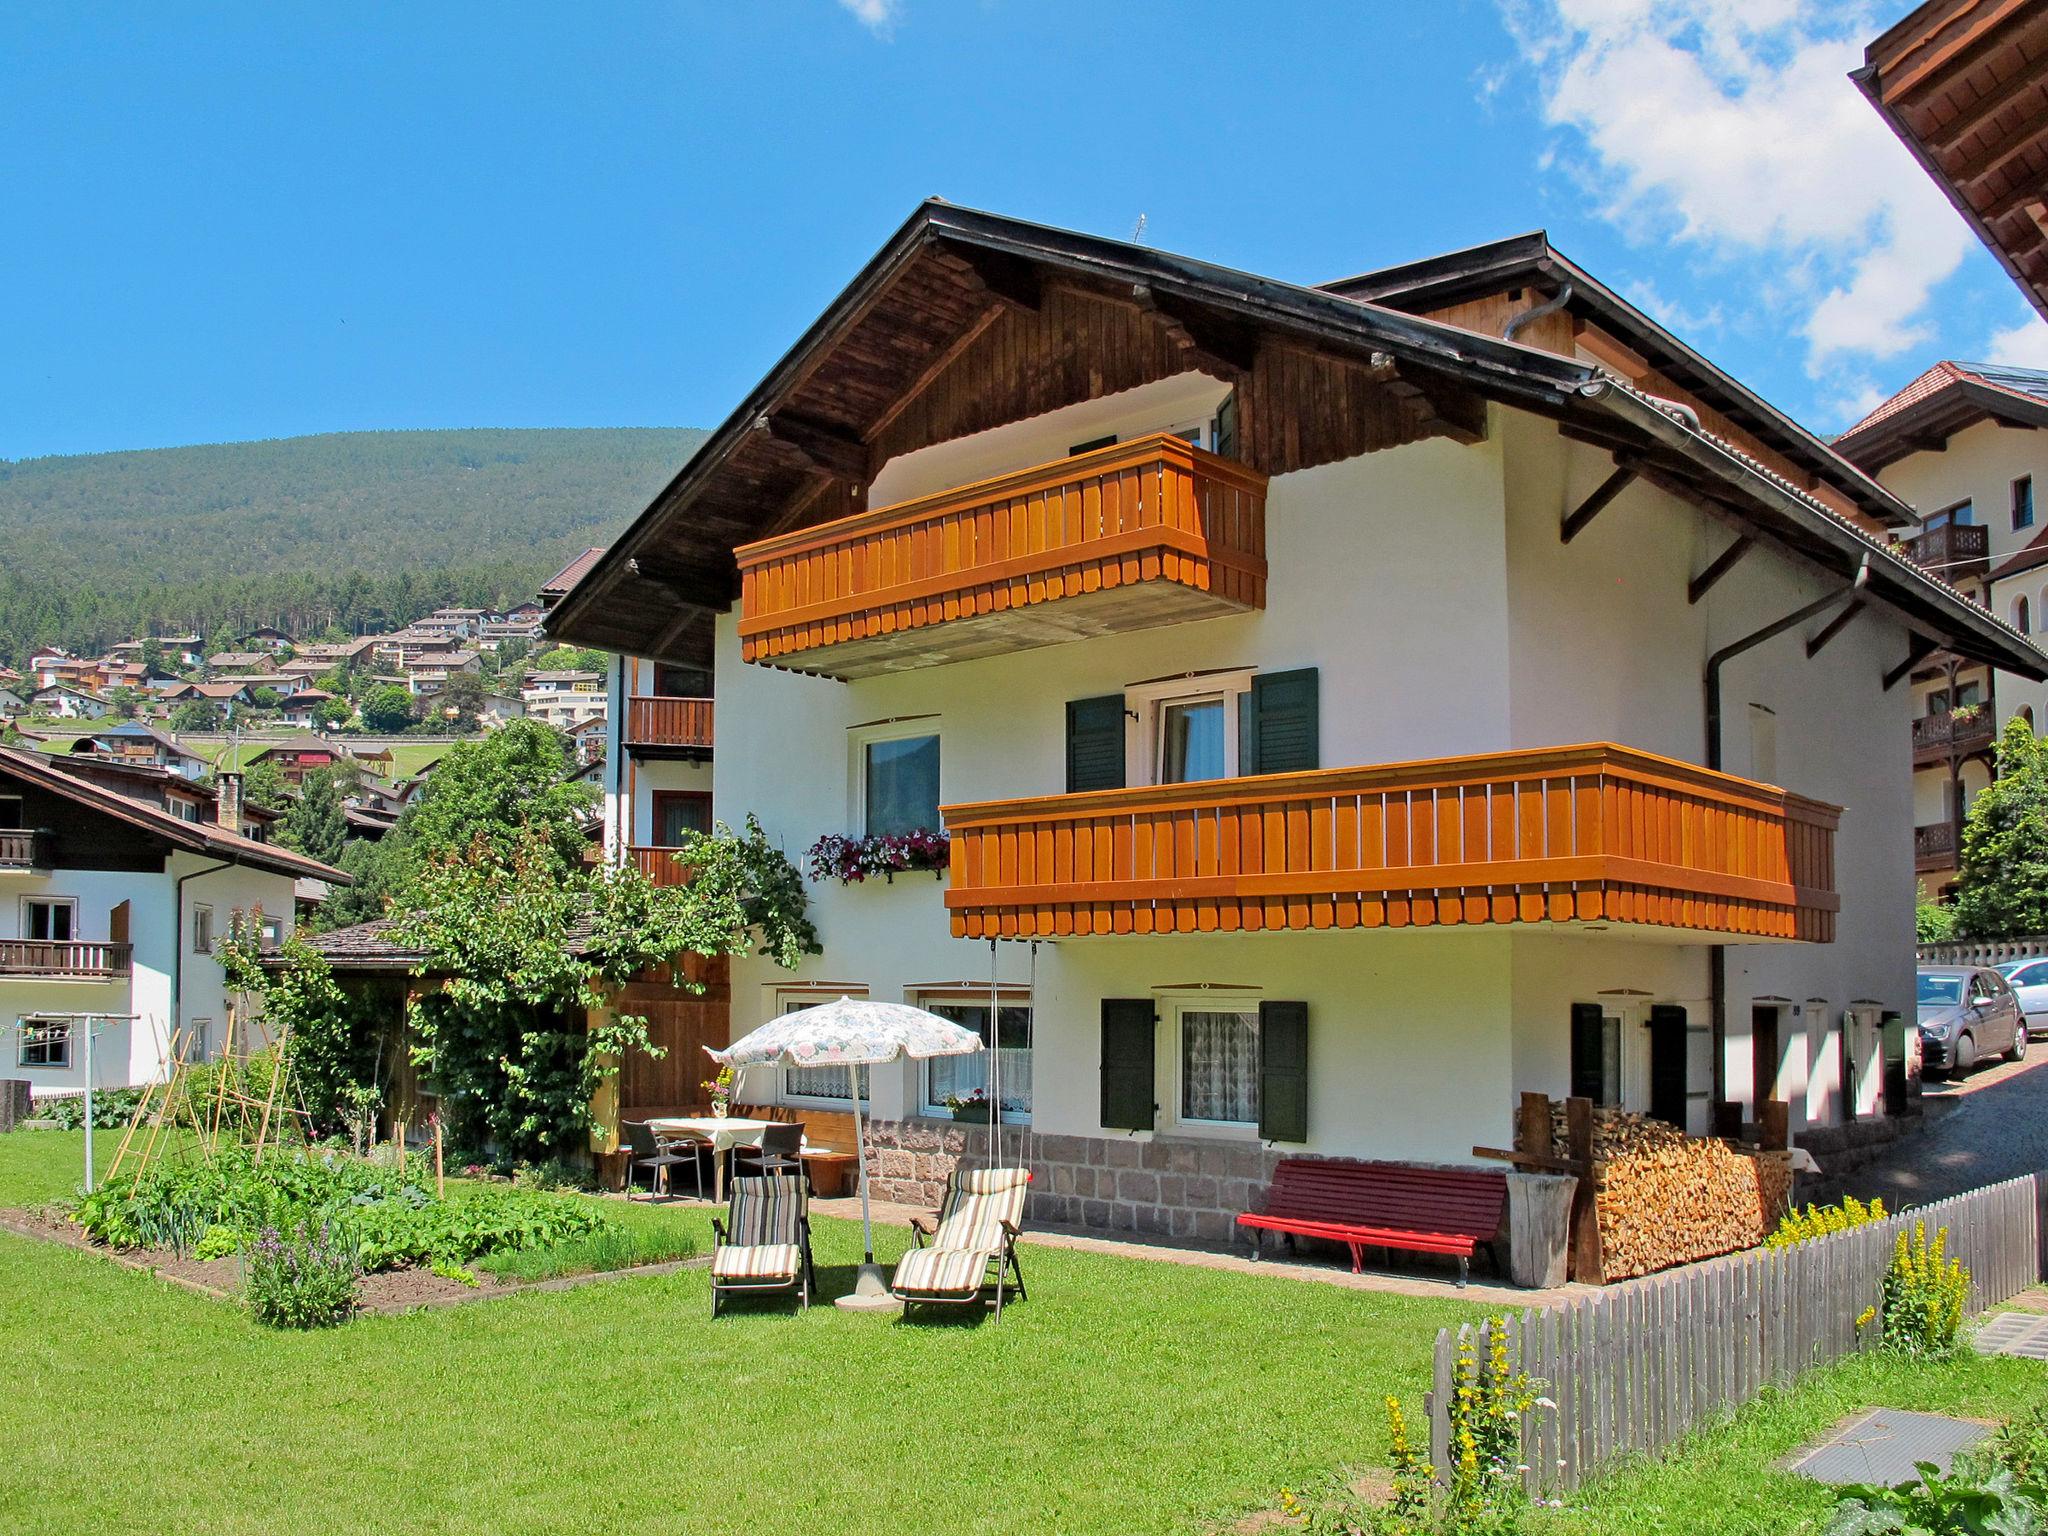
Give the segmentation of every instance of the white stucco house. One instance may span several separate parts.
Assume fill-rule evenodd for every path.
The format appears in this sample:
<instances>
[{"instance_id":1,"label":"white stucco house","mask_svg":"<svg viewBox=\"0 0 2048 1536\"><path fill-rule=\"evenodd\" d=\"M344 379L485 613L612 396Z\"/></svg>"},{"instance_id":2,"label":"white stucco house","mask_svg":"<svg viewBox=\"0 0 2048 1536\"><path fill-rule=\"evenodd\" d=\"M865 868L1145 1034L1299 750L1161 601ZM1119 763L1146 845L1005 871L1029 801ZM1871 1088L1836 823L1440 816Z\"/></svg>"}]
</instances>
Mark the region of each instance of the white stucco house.
<instances>
[{"instance_id":1,"label":"white stucco house","mask_svg":"<svg viewBox=\"0 0 2048 1536\"><path fill-rule=\"evenodd\" d=\"M2038 680L2048 656L1893 549L1912 509L1557 254L1540 234L1310 289L1142 248L931 203L918 211L607 553L587 563L548 617L554 639L612 651L607 847L643 860L683 823L756 817L799 862L818 839L949 834L945 870L810 887L824 952L793 973L752 957L732 963L732 1028L840 993L921 1002L1002 1039L1002 1102L1047 1218L1218 1237L1282 1151L1463 1164L1510 1139L1517 1093L1582 1094L1708 1131L1783 1099L1802 1130L1883 1112L1882 1016L1913 1009L1910 672L1935 646ZM984 1057L873 1074L883 1176L916 1185L948 1104L987 1080ZM757 1072L742 1096L824 1109L846 1105L843 1074ZM682 734L687 700L702 703L702 748L657 738Z\"/></svg>"},{"instance_id":2,"label":"white stucco house","mask_svg":"<svg viewBox=\"0 0 2048 1536\"><path fill-rule=\"evenodd\" d=\"M190 1038L189 1060L208 1060L226 1040L227 997L213 942L240 921L261 921L266 938L279 939L295 925L294 880L347 881L341 872L262 840L260 827L240 820L237 776L223 776L226 793L218 797L166 769L104 766L73 757L60 764L33 752L0 747L0 1059L0 1077L28 1080L36 1093L76 1091L86 1085L84 1038L72 1015L128 1016L99 1029L93 1042L92 1084L97 1088L127 1087L159 1078L174 1032Z\"/></svg>"}]
</instances>

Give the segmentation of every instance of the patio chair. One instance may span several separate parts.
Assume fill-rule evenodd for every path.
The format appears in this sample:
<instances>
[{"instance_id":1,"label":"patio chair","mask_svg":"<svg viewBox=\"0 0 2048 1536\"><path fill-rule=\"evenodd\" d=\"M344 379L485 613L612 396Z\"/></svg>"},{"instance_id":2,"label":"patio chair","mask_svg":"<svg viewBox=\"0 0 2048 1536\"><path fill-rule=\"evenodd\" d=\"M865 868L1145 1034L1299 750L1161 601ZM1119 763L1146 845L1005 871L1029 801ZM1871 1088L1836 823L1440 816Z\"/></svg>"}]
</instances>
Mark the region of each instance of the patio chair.
<instances>
[{"instance_id":1,"label":"patio chair","mask_svg":"<svg viewBox=\"0 0 2048 1536\"><path fill-rule=\"evenodd\" d=\"M935 1223L928 1234L924 1218L910 1219L917 1246L900 1260L892 1281L892 1294L905 1303L978 1303L994 1268L995 1315L1000 1320L1006 1285L1020 1298L1028 1298L1016 1251L1030 1171L1022 1168L954 1169Z\"/></svg>"},{"instance_id":2,"label":"patio chair","mask_svg":"<svg viewBox=\"0 0 2048 1536\"><path fill-rule=\"evenodd\" d=\"M802 1174L774 1173L735 1179L730 1186L728 1220L713 1219L715 1243L711 1269L712 1316L718 1317L722 1299L729 1294L796 1291L803 1311L816 1284Z\"/></svg>"},{"instance_id":3,"label":"patio chair","mask_svg":"<svg viewBox=\"0 0 2048 1536\"><path fill-rule=\"evenodd\" d=\"M650 1198L670 1193L670 1169L686 1164L691 1167L699 1199L703 1194L702 1170L695 1152L677 1153L671 1144L658 1138L646 1122L623 1122L621 1129L625 1136L629 1161L626 1180L627 1198L632 1199L636 1172L645 1169L650 1173Z\"/></svg>"},{"instance_id":4,"label":"patio chair","mask_svg":"<svg viewBox=\"0 0 2048 1536\"><path fill-rule=\"evenodd\" d=\"M801 1158L804 1130L802 1123L786 1123L767 1126L758 1145L733 1148L735 1175L746 1176L775 1173L803 1173Z\"/></svg>"}]
</instances>

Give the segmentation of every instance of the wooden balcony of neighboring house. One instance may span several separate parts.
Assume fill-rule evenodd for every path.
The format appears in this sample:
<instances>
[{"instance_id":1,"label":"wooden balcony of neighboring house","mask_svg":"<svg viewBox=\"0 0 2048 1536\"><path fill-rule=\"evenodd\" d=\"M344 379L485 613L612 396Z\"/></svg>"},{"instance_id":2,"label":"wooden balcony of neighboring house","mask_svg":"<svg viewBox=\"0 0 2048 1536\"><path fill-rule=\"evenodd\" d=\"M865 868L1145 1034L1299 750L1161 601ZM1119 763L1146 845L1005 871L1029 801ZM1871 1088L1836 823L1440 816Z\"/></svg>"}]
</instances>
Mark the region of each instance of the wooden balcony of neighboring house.
<instances>
[{"instance_id":1,"label":"wooden balcony of neighboring house","mask_svg":"<svg viewBox=\"0 0 2048 1536\"><path fill-rule=\"evenodd\" d=\"M1952 585L1963 579L1985 575L1989 561L1989 531L1988 526L1950 523L1924 530L1910 546L1909 551L1915 561Z\"/></svg>"},{"instance_id":2,"label":"wooden balcony of neighboring house","mask_svg":"<svg viewBox=\"0 0 2048 1536\"><path fill-rule=\"evenodd\" d=\"M1996 729L1989 710L1979 708L1968 712L1941 712L1916 718L1911 722L1913 757L1915 767L1947 760L1951 755L1960 757L1991 750L1996 740Z\"/></svg>"},{"instance_id":3,"label":"wooden balcony of neighboring house","mask_svg":"<svg viewBox=\"0 0 2048 1536\"><path fill-rule=\"evenodd\" d=\"M628 858L654 885L662 887L678 886L688 883L691 871L676 859L677 849L665 846L633 845L627 851Z\"/></svg>"},{"instance_id":4,"label":"wooden balcony of neighboring house","mask_svg":"<svg viewBox=\"0 0 2048 1536\"><path fill-rule=\"evenodd\" d=\"M0 873L41 873L52 867L54 838L47 831L35 829L0 828Z\"/></svg>"},{"instance_id":5,"label":"wooden balcony of neighboring house","mask_svg":"<svg viewBox=\"0 0 2048 1536\"><path fill-rule=\"evenodd\" d=\"M132 946L126 943L8 939L0 941L0 977L76 981L112 981L128 974Z\"/></svg>"},{"instance_id":6,"label":"wooden balcony of neighboring house","mask_svg":"<svg viewBox=\"0 0 2048 1536\"><path fill-rule=\"evenodd\" d=\"M627 748L640 756L698 758L710 755L713 745L713 699L707 698L656 696L634 696L628 699L623 739Z\"/></svg>"},{"instance_id":7,"label":"wooden balcony of neighboring house","mask_svg":"<svg viewBox=\"0 0 2048 1536\"><path fill-rule=\"evenodd\" d=\"M1000 654L1091 636L1260 609L1265 605L1265 475L1169 434L1156 434L743 546L735 551L742 579L740 635L743 660L845 679Z\"/></svg>"},{"instance_id":8,"label":"wooden balcony of neighboring house","mask_svg":"<svg viewBox=\"0 0 2048 1536\"><path fill-rule=\"evenodd\" d=\"M1955 867L1958 855L1956 828L1952 822L1944 821L1938 823L1916 826L1914 830L1914 849L1916 874Z\"/></svg>"},{"instance_id":9,"label":"wooden balcony of neighboring house","mask_svg":"<svg viewBox=\"0 0 2048 1536\"><path fill-rule=\"evenodd\" d=\"M1832 940L1839 906L1833 866L1837 808L1761 784L1608 743L945 807L942 814L953 840L947 904L953 935L973 938L1552 922L1763 939Z\"/></svg>"}]
</instances>

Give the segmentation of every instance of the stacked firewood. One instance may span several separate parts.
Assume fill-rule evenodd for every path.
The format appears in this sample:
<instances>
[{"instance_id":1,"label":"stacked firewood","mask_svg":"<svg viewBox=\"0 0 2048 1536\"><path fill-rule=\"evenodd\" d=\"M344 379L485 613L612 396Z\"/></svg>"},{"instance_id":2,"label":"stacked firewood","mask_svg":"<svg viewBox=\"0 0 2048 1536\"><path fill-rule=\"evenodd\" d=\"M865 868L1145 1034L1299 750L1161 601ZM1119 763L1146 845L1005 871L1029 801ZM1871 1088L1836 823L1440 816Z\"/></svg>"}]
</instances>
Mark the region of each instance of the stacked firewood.
<instances>
[{"instance_id":1,"label":"stacked firewood","mask_svg":"<svg viewBox=\"0 0 2048 1536\"><path fill-rule=\"evenodd\" d=\"M1750 1152L1716 1139L1691 1138L1667 1123L1636 1114L1604 1109L1595 1113L1593 1135L1597 1213L1602 1274L1611 1282L1758 1245L1774 1229L1790 1198L1790 1168L1787 1154ZM1569 1156L1564 1105L1553 1106L1551 1156Z\"/></svg>"}]
</instances>

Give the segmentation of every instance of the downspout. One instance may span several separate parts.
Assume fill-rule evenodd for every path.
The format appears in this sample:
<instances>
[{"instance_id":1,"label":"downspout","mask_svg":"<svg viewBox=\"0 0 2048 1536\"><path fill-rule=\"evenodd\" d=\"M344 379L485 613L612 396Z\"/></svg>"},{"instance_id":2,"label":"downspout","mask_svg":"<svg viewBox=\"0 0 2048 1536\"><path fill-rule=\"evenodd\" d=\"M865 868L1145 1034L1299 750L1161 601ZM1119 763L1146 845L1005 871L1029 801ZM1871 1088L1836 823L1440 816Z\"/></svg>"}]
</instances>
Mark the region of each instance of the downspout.
<instances>
[{"instance_id":1,"label":"downspout","mask_svg":"<svg viewBox=\"0 0 2048 1536\"><path fill-rule=\"evenodd\" d=\"M182 1026L182 981L185 958L183 938L184 888L187 881L232 867L237 861L226 860L206 868L195 870L176 878L174 884L174 949L171 972L171 1010L170 1031L173 1036Z\"/></svg>"},{"instance_id":2,"label":"downspout","mask_svg":"<svg viewBox=\"0 0 2048 1536\"><path fill-rule=\"evenodd\" d=\"M1572 283L1565 282L1555 296L1511 318L1500 335L1503 341L1513 341L1521 330L1535 321L1564 309L1574 295Z\"/></svg>"},{"instance_id":3,"label":"downspout","mask_svg":"<svg viewBox=\"0 0 2048 1536\"><path fill-rule=\"evenodd\" d=\"M1723 750L1721 672L1727 662L1859 594L1868 583L1870 559L1866 552L1850 585L1828 594L1713 652L1707 660L1704 677L1707 768L1716 771L1722 770ZM1711 1099L1715 1114L1726 1100L1727 969L1726 944L1709 945L1712 1070Z\"/></svg>"}]
</instances>

